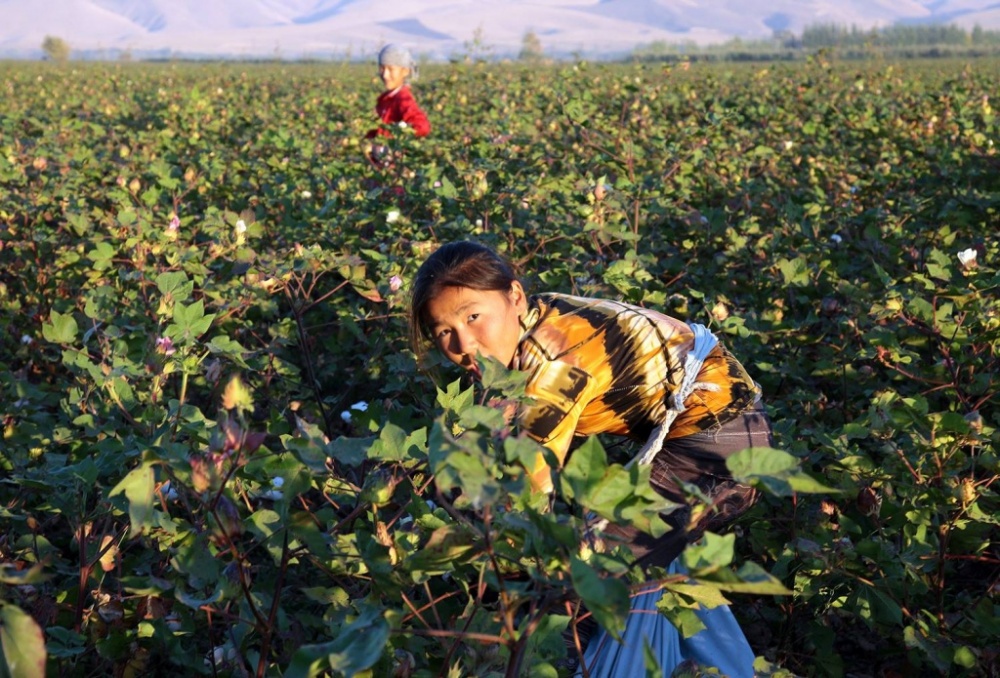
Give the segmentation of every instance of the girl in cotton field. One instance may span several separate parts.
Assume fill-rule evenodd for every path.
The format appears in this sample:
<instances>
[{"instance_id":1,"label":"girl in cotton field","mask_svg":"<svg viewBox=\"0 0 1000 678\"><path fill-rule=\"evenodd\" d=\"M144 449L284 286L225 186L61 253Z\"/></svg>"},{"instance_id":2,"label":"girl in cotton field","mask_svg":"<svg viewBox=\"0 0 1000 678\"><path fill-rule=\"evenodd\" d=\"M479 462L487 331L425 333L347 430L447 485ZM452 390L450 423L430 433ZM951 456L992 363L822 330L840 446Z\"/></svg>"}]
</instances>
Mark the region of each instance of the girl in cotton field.
<instances>
[{"instance_id":1,"label":"girl in cotton field","mask_svg":"<svg viewBox=\"0 0 1000 678\"><path fill-rule=\"evenodd\" d=\"M491 249L474 242L455 242L441 246L418 268L411 296L411 332L416 349L430 343L454 364L478 373L477 356L489 357L529 374L525 393L534 403L518 412L517 421L521 430L550 450L562 465L575 438L599 434L621 435L644 445L635 462L652 466L650 482L661 495L685 507L666 517L673 529L657 539L626 525L606 525L604 535L630 548L639 566L660 566L675 574L684 572L676 559L686 545L707 530L719 530L754 503L755 491L732 480L725 459L744 448L772 446L771 426L761 404L759 386L707 328L622 302L550 293L528 296L507 262ZM718 669L731 678L751 678L754 655L728 605L697 612L706 629L687 639L655 608L663 593L657 588L634 597L621 645L603 631L588 642L582 660L590 676L605 678L645 675L644 644L648 642L666 675L686 660ZM535 492L552 492L552 470L540 455L526 471ZM712 511L687 506L683 485L693 485L712 500Z\"/></svg>"},{"instance_id":2,"label":"girl in cotton field","mask_svg":"<svg viewBox=\"0 0 1000 678\"><path fill-rule=\"evenodd\" d=\"M430 132L430 125L426 115L417 103L410 89L409 82L418 76L417 66L410 52L404 47L390 43L380 51L378 59L379 75L383 82L385 89L378 99L376 105L376 112L381 122L387 125L398 125L402 122L413 129L417 137L426 137ZM368 132L367 138L374 138L378 136L391 136L391 132L384 128L377 128Z\"/></svg>"}]
</instances>

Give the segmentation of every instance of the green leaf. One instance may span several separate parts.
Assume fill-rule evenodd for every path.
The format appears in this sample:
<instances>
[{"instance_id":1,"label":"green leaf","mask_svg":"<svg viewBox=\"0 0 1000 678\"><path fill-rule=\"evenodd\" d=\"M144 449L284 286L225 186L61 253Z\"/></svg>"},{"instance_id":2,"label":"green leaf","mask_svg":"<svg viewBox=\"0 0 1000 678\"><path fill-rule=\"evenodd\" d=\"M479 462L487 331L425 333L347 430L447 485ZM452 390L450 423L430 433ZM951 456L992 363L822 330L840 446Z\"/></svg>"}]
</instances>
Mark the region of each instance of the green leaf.
<instances>
[{"instance_id":1,"label":"green leaf","mask_svg":"<svg viewBox=\"0 0 1000 678\"><path fill-rule=\"evenodd\" d=\"M319 675L324 672L324 664L332 671L341 673L347 678L351 678L357 674L370 668L378 661L386 647L389 636L390 626L379 609L366 607L357 619L343 629L335 640L326 643L302 646L295 653L285 674L285 678L308 678Z\"/></svg>"},{"instance_id":2,"label":"green leaf","mask_svg":"<svg viewBox=\"0 0 1000 678\"><path fill-rule=\"evenodd\" d=\"M648 640L644 637L643 646L643 658L645 671L647 676L657 676L664 675L663 667L661 667L656 653Z\"/></svg>"},{"instance_id":3,"label":"green leaf","mask_svg":"<svg viewBox=\"0 0 1000 678\"><path fill-rule=\"evenodd\" d=\"M746 562L735 572L728 567L732 560L735 535L731 534L722 536L707 532L702 541L687 548L682 554L683 562L690 572L691 577L699 583L725 591L762 595L792 595L790 591L775 577L755 563Z\"/></svg>"},{"instance_id":4,"label":"green leaf","mask_svg":"<svg viewBox=\"0 0 1000 678\"><path fill-rule=\"evenodd\" d=\"M268 509L261 509L252 514L246 521L246 529L256 537L265 547L271 555L276 565L280 564L282 556L282 544L280 539L274 539L275 535L279 534L284 526L280 515L275 511Z\"/></svg>"},{"instance_id":5,"label":"green leaf","mask_svg":"<svg viewBox=\"0 0 1000 678\"><path fill-rule=\"evenodd\" d=\"M0 583L8 585L17 586L40 583L47 580L51 576L44 572L44 566L40 563L36 563L27 568L21 569L14 563L0 563Z\"/></svg>"},{"instance_id":6,"label":"green leaf","mask_svg":"<svg viewBox=\"0 0 1000 678\"><path fill-rule=\"evenodd\" d=\"M370 457L369 450L375 443L371 437L361 438L350 438L341 436L335 439L325 446L325 450L322 454L322 458L316 455L308 456L303 458L299 455L306 464L317 470L325 470L325 463L328 455L341 464L349 466L358 466Z\"/></svg>"},{"instance_id":7,"label":"green leaf","mask_svg":"<svg viewBox=\"0 0 1000 678\"><path fill-rule=\"evenodd\" d=\"M144 533L152 526L154 490L155 479L152 465L145 463L129 472L109 493L109 498L124 493L129 503L130 536L134 537Z\"/></svg>"},{"instance_id":8,"label":"green leaf","mask_svg":"<svg viewBox=\"0 0 1000 678\"><path fill-rule=\"evenodd\" d=\"M404 461L410 459L422 460L426 457L427 433L425 427L409 434L402 428L388 421L383 428L377 440L371 444L367 451L368 458L373 460L390 461Z\"/></svg>"},{"instance_id":9,"label":"green leaf","mask_svg":"<svg viewBox=\"0 0 1000 678\"><path fill-rule=\"evenodd\" d=\"M441 185L435 189L435 193L440 197L453 200L458 198L458 192L454 184L445 176L441 176L440 181Z\"/></svg>"},{"instance_id":10,"label":"green leaf","mask_svg":"<svg viewBox=\"0 0 1000 678\"><path fill-rule=\"evenodd\" d=\"M576 98L566 103L564 109L565 114L575 123L582 125L588 122L597 109L595 104Z\"/></svg>"},{"instance_id":11,"label":"green leaf","mask_svg":"<svg viewBox=\"0 0 1000 678\"><path fill-rule=\"evenodd\" d=\"M921 650L934 665L940 673L945 674L948 670L954 657L949 647L938 639L929 637L927 631L911 625L904 628L903 638L906 648Z\"/></svg>"},{"instance_id":12,"label":"green leaf","mask_svg":"<svg viewBox=\"0 0 1000 678\"><path fill-rule=\"evenodd\" d=\"M185 301L193 291L194 283L188 279L187 274L183 271L168 271L157 276L156 281L157 287L161 293L165 295L170 294L173 298L175 302Z\"/></svg>"},{"instance_id":13,"label":"green leaf","mask_svg":"<svg viewBox=\"0 0 1000 678\"><path fill-rule=\"evenodd\" d=\"M245 369L249 369L249 365L244 360L243 355L248 352L239 342L225 335L219 335L214 337L205 345L212 354L223 355L231 360L236 364Z\"/></svg>"},{"instance_id":14,"label":"green leaf","mask_svg":"<svg viewBox=\"0 0 1000 678\"><path fill-rule=\"evenodd\" d=\"M107 386L113 399L122 405L124 409L129 410L137 403L132 387L124 377L115 377L107 382Z\"/></svg>"},{"instance_id":15,"label":"green leaf","mask_svg":"<svg viewBox=\"0 0 1000 678\"><path fill-rule=\"evenodd\" d=\"M956 665L966 668L975 668L977 664L976 654L968 646L958 646L955 650L953 661Z\"/></svg>"},{"instance_id":16,"label":"green leaf","mask_svg":"<svg viewBox=\"0 0 1000 678\"><path fill-rule=\"evenodd\" d=\"M798 257L794 259L782 259L777 262L777 266L783 278L783 281L786 286L806 286L810 284L811 280L809 266L806 260L802 257Z\"/></svg>"},{"instance_id":17,"label":"green leaf","mask_svg":"<svg viewBox=\"0 0 1000 678\"><path fill-rule=\"evenodd\" d=\"M189 305L179 303L175 304L173 316L174 323L167 334L172 337L178 337L182 336L197 337L207 331L215 317L215 314L204 314L204 301L200 299Z\"/></svg>"},{"instance_id":18,"label":"green leaf","mask_svg":"<svg viewBox=\"0 0 1000 678\"><path fill-rule=\"evenodd\" d=\"M110 243L102 241L96 244L95 248L89 254L93 262L94 269L100 271L106 269L111 266L112 260L117 253L116 250Z\"/></svg>"},{"instance_id":19,"label":"green leaf","mask_svg":"<svg viewBox=\"0 0 1000 678\"><path fill-rule=\"evenodd\" d=\"M600 576L597 571L581 559L573 557L571 563L571 578L575 590L601 627L607 630L616 640L620 640L630 608L629 588L619 579Z\"/></svg>"},{"instance_id":20,"label":"green leaf","mask_svg":"<svg viewBox=\"0 0 1000 678\"><path fill-rule=\"evenodd\" d=\"M510 369L500 361L494 358L487 358L479 357L478 361L481 371L481 377L480 381L484 390L489 391L498 391L507 398L522 398L525 393L526 385L530 375L526 372Z\"/></svg>"},{"instance_id":21,"label":"green leaf","mask_svg":"<svg viewBox=\"0 0 1000 678\"><path fill-rule=\"evenodd\" d=\"M952 273L954 269L954 264L947 254L937 248L933 248L926 254L926 264L927 272L930 276L946 282L952 280Z\"/></svg>"},{"instance_id":22,"label":"green leaf","mask_svg":"<svg viewBox=\"0 0 1000 678\"><path fill-rule=\"evenodd\" d=\"M507 422L502 411L496 408L482 405L473 405L463 411L459 420L459 425L465 428L474 428L477 426L482 426L491 431L502 429L507 426Z\"/></svg>"},{"instance_id":23,"label":"green leaf","mask_svg":"<svg viewBox=\"0 0 1000 678\"><path fill-rule=\"evenodd\" d=\"M78 326L72 314L61 314L53 309L50 314L50 323L44 323L42 329L44 338L54 343L65 344L69 344L75 341L78 331Z\"/></svg>"},{"instance_id":24,"label":"green leaf","mask_svg":"<svg viewBox=\"0 0 1000 678\"><path fill-rule=\"evenodd\" d=\"M457 503L468 504L477 509L495 502L501 497L500 485L495 475L498 471L495 463L488 451L490 442L487 437L474 430L465 431L459 438L446 432L444 422L439 418L433 425L428 443L428 463L438 485L445 492L459 487L462 492Z\"/></svg>"},{"instance_id":25,"label":"green leaf","mask_svg":"<svg viewBox=\"0 0 1000 678\"><path fill-rule=\"evenodd\" d=\"M565 642L563 635L569 625L570 616L555 614L547 614L541 618L527 640L527 659L531 667L529 675L533 677L544 678L556 678L557 674L549 664L538 664L539 660L547 658L556 659L561 658L565 652ZM532 617L526 615L521 624L521 629L525 630L532 621Z\"/></svg>"},{"instance_id":26,"label":"green leaf","mask_svg":"<svg viewBox=\"0 0 1000 678\"><path fill-rule=\"evenodd\" d=\"M661 614L664 614L677 629L683 637L688 638L707 628L694 607L678 602L678 596L666 592L657 603L657 607Z\"/></svg>"},{"instance_id":27,"label":"green leaf","mask_svg":"<svg viewBox=\"0 0 1000 678\"><path fill-rule=\"evenodd\" d=\"M31 616L14 605L7 603L0 603L0 640L6 672L11 678L44 678L47 658L44 636L41 629Z\"/></svg>"},{"instance_id":28,"label":"green leaf","mask_svg":"<svg viewBox=\"0 0 1000 678\"><path fill-rule=\"evenodd\" d=\"M69 629L57 626L46 627L47 648L49 657L64 658L76 656L86 652L86 637Z\"/></svg>"},{"instance_id":29,"label":"green leaf","mask_svg":"<svg viewBox=\"0 0 1000 678\"><path fill-rule=\"evenodd\" d=\"M653 536L660 536L669 529L659 514L673 510L677 506L660 495L649 484L650 466L634 465L627 469L617 464L608 465L605 451L596 437L591 437L573 452L560 476L560 486L565 497L572 500L610 521L630 524Z\"/></svg>"},{"instance_id":30,"label":"green leaf","mask_svg":"<svg viewBox=\"0 0 1000 678\"><path fill-rule=\"evenodd\" d=\"M91 225L89 220L86 215L80 214L66 214L67 222L77 237L83 238L91 229Z\"/></svg>"},{"instance_id":31,"label":"green leaf","mask_svg":"<svg viewBox=\"0 0 1000 678\"><path fill-rule=\"evenodd\" d=\"M766 447L753 447L741 451L727 458L726 465L733 477L738 481L763 487L776 496L790 496L792 492L811 493L827 493L835 494L841 491L826 486L800 470L797 458L784 451Z\"/></svg>"},{"instance_id":32,"label":"green leaf","mask_svg":"<svg viewBox=\"0 0 1000 678\"><path fill-rule=\"evenodd\" d=\"M683 562L689 571L693 574L703 575L726 567L732 562L735 542L735 534L721 535L707 532L699 543L689 545L682 553Z\"/></svg>"},{"instance_id":33,"label":"green leaf","mask_svg":"<svg viewBox=\"0 0 1000 678\"><path fill-rule=\"evenodd\" d=\"M666 583L664 586L665 589L688 598L706 608L713 608L718 606L727 604L729 602L718 588L691 580L677 583Z\"/></svg>"},{"instance_id":34,"label":"green leaf","mask_svg":"<svg viewBox=\"0 0 1000 678\"><path fill-rule=\"evenodd\" d=\"M434 530L426 544L406 560L410 572L419 572L426 575L441 574L452 571L479 550L474 537L466 528L456 523Z\"/></svg>"},{"instance_id":35,"label":"green leaf","mask_svg":"<svg viewBox=\"0 0 1000 678\"><path fill-rule=\"evenodd\" d=\"M199 597L191 594L183 590L179 587L175 590L175 596L178 601L184 605L194 610L201 610L204 606L213 604L222 599L224 591L224 587L218 582L213 592L207 597Z\"/></svg>"},{"instance_id":36,"label":"green leaf","mask_svg":"<svg viewBox=\"0 0 1000 678\"><path fill-rule=\"evenodd\" d=\"M861 618L865 619L871 623L875 623L899 626L902 622L902 611L898 603L885 593L871 586L863 585L857 589L858 614Z\"/></svg>"},{"instance_id":37,"label":"green leaf","mask_svg":"<svg viewBox=\"0 0 1000 678\"><path fill-rule=\"evenodd\" d=\"M442 391L439 387L437 391L437 404L444 409L454 411L459 413L474 402L474 389L471 387L462 389L460 380L455 380L448 385L446 390Z\"/></svg>"}]
</instances>

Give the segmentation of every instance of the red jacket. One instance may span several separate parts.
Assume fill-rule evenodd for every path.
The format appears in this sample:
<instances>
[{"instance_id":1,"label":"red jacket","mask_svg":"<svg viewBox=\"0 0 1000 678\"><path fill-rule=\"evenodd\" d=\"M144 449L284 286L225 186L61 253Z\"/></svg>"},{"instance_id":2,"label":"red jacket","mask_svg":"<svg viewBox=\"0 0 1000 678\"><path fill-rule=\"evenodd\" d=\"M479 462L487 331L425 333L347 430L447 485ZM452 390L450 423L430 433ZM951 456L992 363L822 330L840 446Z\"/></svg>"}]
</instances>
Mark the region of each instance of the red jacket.
<instances>
[{"instance_id":1,"label":"red jacket","mask_svg":"<svg viewBox=\"0 0 1000 678\"><path fill-rule=\"evenodd\" d=\"M384 92L379 96L376 106L376 112L383 123L390 124L404 122L415 130L416 136L421 137L427 136L430 131L430 125L426 115L416 102L408 86L404 85L397 90ZM365 137L372 138L376 136L392 136L388 130L380 128L369 131Z\"/></svg>"}]
</instances>

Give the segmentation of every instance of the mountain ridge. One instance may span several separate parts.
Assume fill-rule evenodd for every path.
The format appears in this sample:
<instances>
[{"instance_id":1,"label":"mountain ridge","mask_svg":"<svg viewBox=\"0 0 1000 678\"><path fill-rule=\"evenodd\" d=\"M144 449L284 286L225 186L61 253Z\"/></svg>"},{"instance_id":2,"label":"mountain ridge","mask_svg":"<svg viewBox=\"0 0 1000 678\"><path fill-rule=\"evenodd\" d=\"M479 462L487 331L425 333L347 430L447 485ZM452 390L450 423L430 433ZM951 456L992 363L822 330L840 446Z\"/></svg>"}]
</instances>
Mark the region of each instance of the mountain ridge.
<instances>
[{"instance_id":1,"label":"mountain ridge","mask_svg":"<svg viewBox=\"0 0 1000 678\"><path fill-rule=\"evenodd\" d=\"M41 58L41 43L48 34L65 40L77 57L86 58L94 53L131 53L134 57L245 58L356 58L369 56L386 42L402 42L426 59L442 60L467 52L472 44L499 57L516 55L528 31L538 36L547 55L620 56L649 43L708 45L733 39L760 40L779 32L801 33L802 28L824 22L869 29L900 23L955 23L969 30L975 25L1000 31L1000 3L992 0L718 0L700 3L693 0L491 0L411 0L389 4L375 0L81 0L46 0L46 12L38 12L37 0L0 0L0 55L9 58Z\"/></svg>"}]
</instances>

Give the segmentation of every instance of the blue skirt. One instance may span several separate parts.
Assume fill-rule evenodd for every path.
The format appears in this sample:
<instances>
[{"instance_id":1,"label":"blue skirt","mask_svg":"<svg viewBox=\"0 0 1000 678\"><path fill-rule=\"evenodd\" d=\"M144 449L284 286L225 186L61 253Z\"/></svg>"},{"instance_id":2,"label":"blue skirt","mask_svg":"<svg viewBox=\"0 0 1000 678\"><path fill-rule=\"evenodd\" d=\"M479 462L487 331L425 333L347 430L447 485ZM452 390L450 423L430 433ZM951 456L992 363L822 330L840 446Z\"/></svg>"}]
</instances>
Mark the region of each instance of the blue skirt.
<instances>
[{"instance_id":1,"label":"blue skirt","mask_svg":"<svg viewBox=\"0 0 1000 678\"><path fill-rule=\"evenodd\" d=\"M665 676L669 676L673 669L686 660L693 660L705 668L716 667L721 674L730 678L753 678L754 654L729 607L724 605L709 609L699 609L696 613L706 627L702 631L685 639L666 617L659 613L655 605L663 594L659 590L633 597L621 644L602 629L591 641L584 652L583 662L592 678L635 678L646 675L644 652L644 642L649 644ZM667 571L671 574L683 574L687 571L674 559ZM576 676L583 676L582 670L578 669Z\"/></svg>"}]
</instances>

